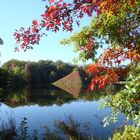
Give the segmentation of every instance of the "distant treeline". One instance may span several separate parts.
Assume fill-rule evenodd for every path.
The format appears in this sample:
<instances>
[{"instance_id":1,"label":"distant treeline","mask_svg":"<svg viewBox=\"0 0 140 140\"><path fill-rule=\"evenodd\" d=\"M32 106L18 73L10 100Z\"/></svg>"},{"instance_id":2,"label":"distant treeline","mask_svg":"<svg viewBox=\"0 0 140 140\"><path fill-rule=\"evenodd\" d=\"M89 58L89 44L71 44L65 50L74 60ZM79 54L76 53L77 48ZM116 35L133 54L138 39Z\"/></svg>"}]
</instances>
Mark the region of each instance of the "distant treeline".
<instances>
[{"instance_id":1,"label":"distant treeline","mask_svg":"<svg viewBox=\"0 0 140 140\"><path fill-rule=\"evenodd\" d=\"M59 60L55 62L48 60L47 61L41 60L37 62L32 62L13 60L11 60L2 65L2 66L0 69L0 86L8 84L20 85L23 84L49 84L67 75L75 69L77 69L82 72L84 71L82 67L75 66L69 63L65 63Z\"/></svg>"}]
</instances>

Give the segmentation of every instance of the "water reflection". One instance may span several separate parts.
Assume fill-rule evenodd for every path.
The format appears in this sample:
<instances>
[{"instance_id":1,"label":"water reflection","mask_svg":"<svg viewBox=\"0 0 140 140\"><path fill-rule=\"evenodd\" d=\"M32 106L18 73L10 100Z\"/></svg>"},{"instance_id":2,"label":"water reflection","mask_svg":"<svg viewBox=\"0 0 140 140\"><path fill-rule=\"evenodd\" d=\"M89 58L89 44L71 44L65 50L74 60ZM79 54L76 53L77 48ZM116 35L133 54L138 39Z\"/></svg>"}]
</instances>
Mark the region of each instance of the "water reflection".
<instances>
[{"instance_id":1,"label":"water reflection","mask_svg":"<svg viewBox=\"0 0 140 140\"><path fill-rule=\"evenodd\" d=\"M103 128L102 124L102 120L104 116L108 115L111 111L111 109L109 108L98 110L99 104L99 103L102 99L102 96L106 96L110 92L110 88L106 89L106 91L94 91L94 92L90 94L86 92L86 89L81 90L81 92L78 97L74 97L70 94L64 91L54 87L40 86L36 86L32 87L30 86L26 86L25 88L17 90L13 88L12 89L12 90L9 88L3 99L0 109L1 118L4 119L5 117L6 112L8 112L10 108L14 114L17 124L17 126L19 126L23 117L26 117L28 122L27 121L29 128L29 133L32 133L34 129L38 129L40 134L42 130L41 128L46 125L51 129L55 128L54 127L54 120L65 120L69 115L73 116L74 120L83 123L88 122L92 125L90 132L91 134L106 137L106 139L117 126L118 125L124 123L124 118L121 114L119 117L119 122L115 124L111 124L109 127ZM4 94L3 92L1 95Z\"/></svg>"},{"instance_id":2,"label":"water reflection","mask_svg":"<svg viewBox=\"0 0 140 140\"><path fill-rule=\"evenodd\" d=\"M34 105L36 104L40 106L44 106L46 105L48 106L56 104L57 105L61 105L65 103L69 103L73 101L83 99L81 100L90 101L96 100L97 101L102 97L100 96L105 96L110 93L107 88L106 91L94 91L94 92L89 94L87 91L87 88L83 87L84 88L80 88L80 90L79 94L75 97L75 93L74 95L53 86L42 86L44 85L38 86L30 86L28 85L23 88L17 89L12 88L6 89L4 89L2 93L0 94L4 96L1 98L2 102L12 107L20 106L25 105ZM77 87L79 90L79 87L77 85L75 88L75 91Z\"/></svg>"},{"instance_id":3,"label":"water reflection","mask_svg":"<svg viewBox=\"0 0 140 140\"><path fill-rule=\"evenodd\" d=\"M28 86L24 86L26 87L18 90L17 89L13 90L9 90L9 93L6 93L4 98L2 102L10 106L14 107L24 105L31 105L38 104L39 106L52 105L54 104L61 105L64 103L69 102L75 100L73 96L66 92L62 90L58 89L54 87L38 86L32 86L34 87Z\"/></svg>"}]
</instances>

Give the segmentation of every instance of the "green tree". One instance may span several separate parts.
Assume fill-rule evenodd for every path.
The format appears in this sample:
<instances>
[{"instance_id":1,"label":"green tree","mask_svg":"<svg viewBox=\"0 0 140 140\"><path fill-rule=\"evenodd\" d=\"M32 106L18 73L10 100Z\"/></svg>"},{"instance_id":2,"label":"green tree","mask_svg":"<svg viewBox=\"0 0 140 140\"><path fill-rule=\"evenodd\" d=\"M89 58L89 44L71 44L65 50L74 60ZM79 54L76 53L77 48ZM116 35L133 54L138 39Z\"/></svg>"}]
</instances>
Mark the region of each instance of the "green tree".
<instances>
[{"instance_id":1,"label":"green tree","mask_svg":"<svg viewBox=\"0 0 140 140\"><path fill-rule=\"evenodd\" d=\"M30 28L20 30L14 33L15 38L19 45L25 50L31 48L32 45L39 44L40 38L44 35L46 35L46 31L52 31L57 32L61 28L65 31L72 31L73 27L74 21L79 25L79 21L86 15L93 18L89 26L84 27L80 32L76 33L68 39L64 39L61 43L65 45L67 44L71 45L72 43L74 46L74 51L79 52L79 56L78 60L86 61L86 60L90 59L95 62L87 68L87 72L91 78L91 82L89 86L89 90L92 90L96 88L105 88L109 84L113 83L118 82L119 76L124 74L124 70L123 65L125 61L128 62L134 63L133 68L129 69L126 66L126 71L131 73L131 71L135 73L130 76L128 73L128 78L130 81L130 83L126 85L124 89L117 94L115 99L111 98L111 103L109 102L106 106L111 106L113 110L117 110L116 115L120 109L125 116L129 119L131 119L131 115L130 110L134 110L138 113L133 119L139 118L140 112L139 105L139 101L134 106L126 99L134 99L138 97L138 101L140 92L139 74L136 73L137 69L139 69L140 53L140 15L139 17L140 9L140 4L139 0L74 0L69 2L61 1L50 0L50 6L47 5L45 11L41 16L42 20L40 21L34 20ZM97 55L98 49L102 50L101 54ZM127 108L128 114L124 110L125 106ZM45 28L45 33L40 31ZM20 48L16 48L18 51Z\"/></svg>"}]
</instances>

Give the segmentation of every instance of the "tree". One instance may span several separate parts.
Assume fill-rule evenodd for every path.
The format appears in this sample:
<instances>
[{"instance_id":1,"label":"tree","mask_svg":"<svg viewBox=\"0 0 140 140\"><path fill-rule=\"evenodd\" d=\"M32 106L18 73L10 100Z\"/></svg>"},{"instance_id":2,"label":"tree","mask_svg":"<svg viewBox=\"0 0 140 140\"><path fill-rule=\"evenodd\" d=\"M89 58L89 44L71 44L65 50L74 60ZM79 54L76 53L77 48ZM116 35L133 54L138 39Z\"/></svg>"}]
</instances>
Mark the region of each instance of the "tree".
<instances>
[{"instance_id":1,"label":"tree","mask_svg":"<svg viewBox=\"0 0 140 140\"><path fill-rule=\"evenodd\" d=\"M54 0L49 0L50 6L47 5L45 11L41 16L42 19L40 21L36 20L33 21L31 26L27 29L22 28L14 33L15 38L19 46L16 48L17 52L20 48L25 50L32 48L33 45L38 44L41 38L49 31L58 32L61 28L65 31L72 31L74 23L78 25L80 24L80 20L85 16L83 15L91 16L92 20L89 26L85 27L78 33L76 33L69 38L65 39L60 43L65 44L73 44L76 51L80 52L78 59L85 61L91 59L95 62L89 66L86 71L92 79L89 88L90 91L96 88L100 88L101 89L106 87L106 85L117 82L120 76L125 75L131 70L127 66L123 67L123 64L128 61L133 65L133 71L139 69L140 61L140 14L140 4L139 0L74 0L68 3L61 0L56 1ZM125 96L123 104L126 104L127 109L121 109L126 116L130 119L130 113L126 114L125 110L134 109L133 105L130 100L126 100L127 92L131 99L135 97L139 97L140 84L139 79L139 72L137 76L132 74L129 79L131 83L130 85L126 85L125 89L120 93L120 97ZM134 115L133 119L140 119L140 112L138 107L138 111ZM102 53L98 56L96 55L99 49L102 49ZM118 101L122 101L121 98L116 98L120 100L115 101L115 106ZM134 106L139 106L140 104L138 101ZM113 107L112 103L108 105ZM133 87L130 86L132 82ZM136 86L133 85L137 82ZM106 45L108 47L103 47Z\"/></svg>"},{"instance_id":2,"label":"tree","mask_svg":"<svg viewBox=\"0 0 140 140\"><path fill-rule=\"evenodd\" d=\"M30 62L14 60L15 59L11 60L10 60L2 65L2 69L0 70L3 70L8 73L8 75L9 83L13 84L17 83L15 84L21 85L26 83L29 84L50 84L63 77L70 73L73 70L74 66L63 62L61 61L57 61L55 62L48 60L47 61L41 60L38 62ZM0 73L2 76L3 78L4 74L4 73ZM7 83L6 81L5 84Z\"/></svg>"},{"instance_id":3,"label":"tree","mask_svg":"<svg viewBox=\"0 0 140 140\"><path fill-rule=\"evenodd\" d=\"M72 31L74 22L76 22L78 26L80 23L79 21L83 18L85 14L93 18L93 19L88 27L84 27L79 33L76 33L68 39L63 40L61 44L74 44L75 50L80 52L79 59L84 61L90 59L94 60L96 63L91 65L87 70L88 74L93 77L89 89L91 90L97 87L100 88L104 88L108 84L112 83L117 82L121 72L123 74L127 71L120 65L126 60L134 61L136 62L140 60L140 28L139 24L140 20L139 16L140 8L139 9L140 2L137 0L101 0L75 0L70 3L65 2L62 0L50 0L50 6L46 5L46 10L41 16L42 20L34 20L29 28L25 29L22 27L14 33L15 39L19 45L16 50L22 49L26 50L32 48L34 44L39 44L41 37L47 34L47 31L51 31L56 32L61 28L65 31ZM98 49L103 48L104 44L107 44L108 46L100 56L97 59L96 56ZM119 66L118 72L114 70L113 66Z\"/></svg>"},{"instance_id":4,"label":"tree","mask_svg":"<svg viewBox=\"0 0 140 140\"><path fill-rule=\"evenodd\" d=\"M8 83L8 72L0 68L0 87L1 87Z\"/></svg>"}]
</instances>

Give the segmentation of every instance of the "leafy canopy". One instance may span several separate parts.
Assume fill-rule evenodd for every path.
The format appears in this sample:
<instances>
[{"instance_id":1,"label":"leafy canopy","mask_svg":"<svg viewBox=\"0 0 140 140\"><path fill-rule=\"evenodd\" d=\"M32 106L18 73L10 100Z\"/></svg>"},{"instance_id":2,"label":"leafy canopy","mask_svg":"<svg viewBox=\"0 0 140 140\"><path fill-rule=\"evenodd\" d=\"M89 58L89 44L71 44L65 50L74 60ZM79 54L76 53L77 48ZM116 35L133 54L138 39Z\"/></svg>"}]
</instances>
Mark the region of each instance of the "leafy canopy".
<instances>
[{"instance_id":1,"label":"leafy canopy","mask_svg":"<svg viewBox=\"0 0 140 140\"><path fill-rule=\"evenodd\" d=\"M49 6L47 4L44 12L41 16L41 20L33 20L32 24L29 28L25 29L22 27L14 33L14 36L18 45L15 50L18 51L21 49L25 50L33 48L33 45L39 44L40 40L43 36L47 35L47 31L57 32L61 29L64 31L72 31L74 23L75 23L79 26L81 19L86 15L93 18L89 26L85 27L78 33L76 33L69 38L62 41L61 43L65 45L68 44L74 44L74 50L79 52L79 59L85 61L91 59L95 61L95 63L89 66L86 72L92 77L91 83L88 89L92 90L95 88L104 88L107 84L114 83L118 81L120 75L126 74L126 69L122 68L122 64L127 60L131 62L136 62L140 61L140 15L139 17L140 9L140 4L139 0L74 0L70 2L66 2L63 0L49 0ZM96 58L96 56L98 49L103 48L104 50L104 44L107 44L108 47L102 52L100 56ZM118 67L118 71L114 69L114 66ZM42 0L47 2L47 0Z\"/></svg>"}]
</instances>

